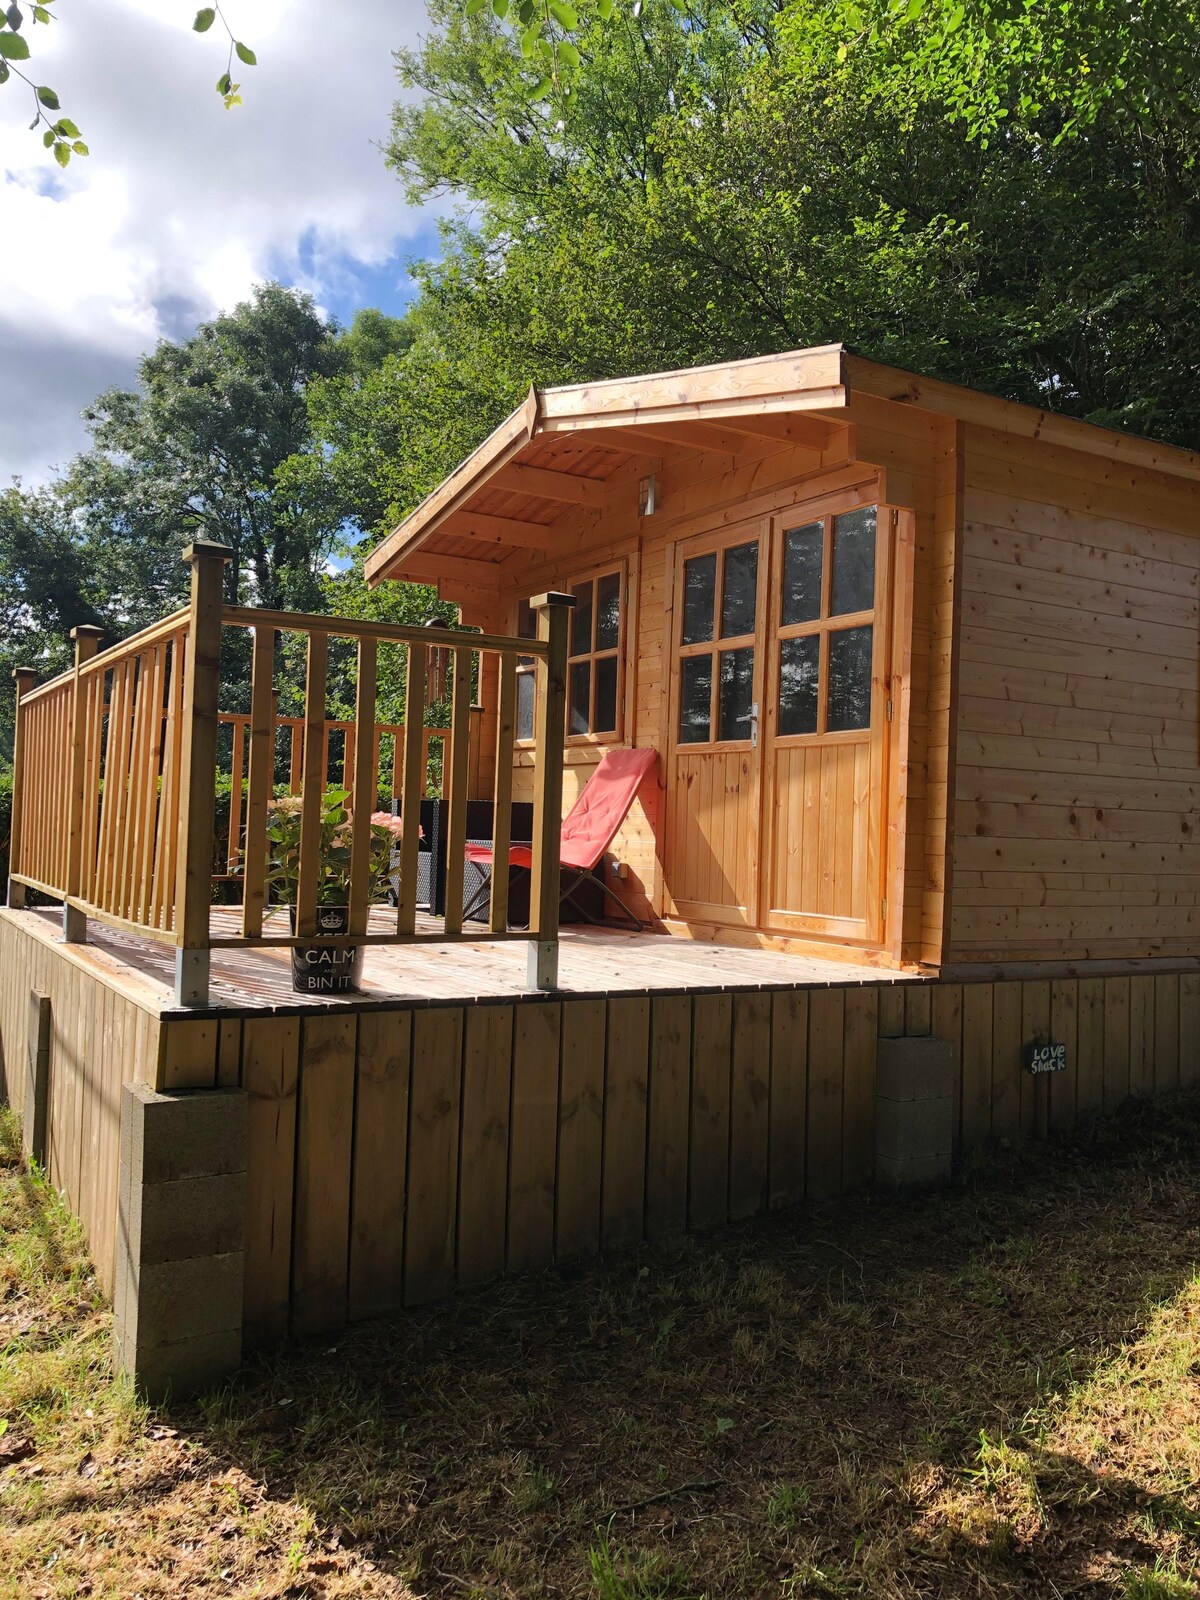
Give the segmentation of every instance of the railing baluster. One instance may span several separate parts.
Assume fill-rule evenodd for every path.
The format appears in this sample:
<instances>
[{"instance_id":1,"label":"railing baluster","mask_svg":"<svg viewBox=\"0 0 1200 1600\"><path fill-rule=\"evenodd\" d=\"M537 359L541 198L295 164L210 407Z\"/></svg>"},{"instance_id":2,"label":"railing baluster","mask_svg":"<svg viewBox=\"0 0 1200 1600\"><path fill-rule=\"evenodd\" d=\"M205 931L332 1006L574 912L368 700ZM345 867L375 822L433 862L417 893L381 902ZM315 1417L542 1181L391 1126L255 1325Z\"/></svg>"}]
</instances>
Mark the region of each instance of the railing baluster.
<instances>
[{"instance_id":1,"label":"railing baluster","mask_svg":"<svg viewBox=\"0 0 1200 1600\"><path fill-rule=\"evenodd\" d=\"M167 641L152 646L151 690L148 708L149 751L143 778L144 812L142 848L136 899L136 913L138 922L144 923L149 919L156 845L156 835L159 794L159 777L162 765L164 733L163 704L166 668Z\"/></svg>"},{"instance_id":2,"label":"railing baluster","mask_svg":"<svg viewBox=\"0 0 1200 1600\"><path fill-rule=\"evenodd\" d=\"M529 934L528 988L546 990L557 988L560 881L560 854L566 701L566 672L569 613L576 603L573 595L550 592L534 598L530 603L537 616L538 638L547 644L547 653L536 665L535 747L536 759Z\"/></svg>"},{"instance_id":3,"label":"railing baluster","mask_svg":"<svg viewBox=\"0 0 1200 1600\"><path fill-rule=\"evenodd\" d=\"M26 902L25 885L14 882L12 874L25 871L22 849L22 838L25 792L28 785L31 770L25 746L27 742L26 725L28 714L21 706L22 698L31 692L36 682L36 672L30 667L18 667L13 673L16 700L13 769L12 809L11 813L7 894L7 905L15 909L23 907Z\"/></svg>"},{"instance_id":4,"label":"railing baluster","mask_svg":"<svg viewBox=\"0 0 1200 1600\"><path fill-rule=\"evenodd\" d=\"M425 770L422 758L422 741L426 675L425 647L410 644L408 648L404 745L404 761L401 786L401 813L403 822L401 844L401 863L396 926L397 935L411 935L415 929L420 806L425 786Z\"/></svg>"},{"instance_id":5,"label":"railing baluster","mask_svg":"<svg viewBox=\"0 0 1200 1600\"><path fill-rule=\"evenodd\" d=\"M327 635L315 631L309 634L306 678L300 852L296 905L296 934L312 936L316 931L319 869L318 856L325 787L325 704L327 681Z\"/></svg>"},{"instance_id":6,"label":"railing baluster","mask_svg":"<svg viewBox=\"0 0 1200 1600\"><path fill-rule=\"evenodd\" d=\"M499 933L507 930L509 894L509 855L511 839L513 769L517 691L516 656L507 653L499 660L497 723L492 840L493 858L489 916L490 932Z\"/></svg>"},{"instance_id":7,"label":"railing baluster","mask_svg":"<svg viewBox=\"0 0 1200 1600\"><path fill-rule=\"evenodd\" d=\"M367 932L369 915L369 877L371 838L371 815L374 809L376 776L372 755L375 745L375 710L377 667L377 646L375 640L363 638L358 643L354 765L348 786L352 789L352 848L349 933L361 936ZM347 733L347 745L349 750L351 734Z\"/></svg>"},{"instance_id":8,"label":"railing baluster","mask_svg":"<svg viewBox=\"0 0 1200 1600\"><path fill-rule=\"evenodd\" d=\"M453 652L454 659L452 697L451 735L443 754L444 769L449 767L444 925L447 933L460 934L463 924L463 894L469 766L469 746L471 726L471 680L472 652L457 647Z\"/></svg>"},{"instance_id":9,"label":"railing baluster","mask_svg":"<svg viewBox=\"0 0 1200 1600\"><path fill-rule=\"evenodd\" d=\"M230 771L230 795L226 847L226 869L228 874L236 873L240 851L242 812L242 796L244 772L246 724L240 717L233 720Z\"/></svg>"},{"instance_id":10,"label":"railing baluster","mask_svg":"<svg viewBox=\"0 0 1200 1600\"><path fill-rule=\"evenodd\" d=\"M252 665L250 745L243 883L242 930L244 937L257 937L261 934L266 894L267 819L274 774L275 752L273 674L276 637L275 630L264 628L255 631Z\"/></svg>"}]
</instances>

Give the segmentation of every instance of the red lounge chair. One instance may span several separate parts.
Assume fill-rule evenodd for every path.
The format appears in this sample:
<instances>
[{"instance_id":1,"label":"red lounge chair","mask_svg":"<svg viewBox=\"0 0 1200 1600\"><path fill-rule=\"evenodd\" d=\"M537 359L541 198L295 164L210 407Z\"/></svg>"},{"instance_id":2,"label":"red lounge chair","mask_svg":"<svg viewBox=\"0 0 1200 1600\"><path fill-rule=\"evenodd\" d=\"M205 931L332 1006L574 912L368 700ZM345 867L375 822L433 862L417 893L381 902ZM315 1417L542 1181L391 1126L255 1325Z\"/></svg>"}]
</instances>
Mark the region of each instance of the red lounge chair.
<instances>
[{"instance_id":1,"label":"red lounge chair","mask_svg":"<svg viewBox=\"0 0 1200 1600\"><path fill-rule=\"evenodd\" d=\"M617 749L605 754L562 824L560 844L561 882L560 902L570 902L588 921L597 921L574 896L583 881L591 876L626 919L640 929L643 925L607 886L602 875L593 875L631 807L642 781L656 764L657 752L652 749ZM491 879L494 852L490 846L467 845L466 860L484 870L484 882L465 913L469 917L483 901ZM509 866L532 868L532 853L530 845L512 844L509 853Z\"/></svg>"}]
</instances>

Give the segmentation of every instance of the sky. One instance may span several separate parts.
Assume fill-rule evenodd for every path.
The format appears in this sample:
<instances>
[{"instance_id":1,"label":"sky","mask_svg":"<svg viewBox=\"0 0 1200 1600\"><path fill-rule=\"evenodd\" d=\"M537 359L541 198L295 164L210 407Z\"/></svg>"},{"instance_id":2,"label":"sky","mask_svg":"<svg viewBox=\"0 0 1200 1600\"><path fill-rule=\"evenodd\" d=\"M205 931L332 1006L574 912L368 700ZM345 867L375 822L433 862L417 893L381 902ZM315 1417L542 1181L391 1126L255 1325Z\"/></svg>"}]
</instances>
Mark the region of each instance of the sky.
<instances>
[{"instance_id":1,"label":"sky","mask_svg":"<svg viewBox=\"0 0 1200 1600\"><path fill-rule=\"evenodd\" d=\"M0 88L0 486L18 473L29 487L45 481L88 442L79 413L105 386L132 382L138 357L162 338L185 339L199 322L245 298L254 283L272 277L308 290L327 313L346 323L363 304L399 313L411 293L407 262L438 252L436 217L411 207L379 152L398 96L391 51L415 42L427 22L422 0L362 0L336 7L323 0L225 0L230 26L256 52L259 65L236 70L246 104L226 112L213 86L225 68L228 44L219 21L203 36L191 31L198 0L59 0L63 16L49 26L26 27L33 54L22 70L55 90L92 152L61 171L29 126L33 94L15 79Z\"/></svg>"}]
</instances>

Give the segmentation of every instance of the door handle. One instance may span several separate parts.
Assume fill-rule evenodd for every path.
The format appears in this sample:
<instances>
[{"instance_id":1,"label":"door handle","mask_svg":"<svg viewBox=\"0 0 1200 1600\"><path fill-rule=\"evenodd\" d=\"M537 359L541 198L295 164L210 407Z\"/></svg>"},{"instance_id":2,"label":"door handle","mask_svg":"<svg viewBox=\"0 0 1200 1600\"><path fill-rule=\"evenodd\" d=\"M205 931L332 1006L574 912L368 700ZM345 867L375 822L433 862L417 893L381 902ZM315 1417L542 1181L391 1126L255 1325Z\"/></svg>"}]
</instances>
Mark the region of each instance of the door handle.
<instances>
[{"instance_id":1,"label":"door handle","mask_svg":"<svg viewBox=\"0 0 1200 1600\"><path fill-rule=\"evenodd\" d=\"M759 720L759 705L755 702L748 713L741 715L735 719L740 722L749 722L751 726L750 738L753 747L757 746Z\"/></svg>"}]
</instances>

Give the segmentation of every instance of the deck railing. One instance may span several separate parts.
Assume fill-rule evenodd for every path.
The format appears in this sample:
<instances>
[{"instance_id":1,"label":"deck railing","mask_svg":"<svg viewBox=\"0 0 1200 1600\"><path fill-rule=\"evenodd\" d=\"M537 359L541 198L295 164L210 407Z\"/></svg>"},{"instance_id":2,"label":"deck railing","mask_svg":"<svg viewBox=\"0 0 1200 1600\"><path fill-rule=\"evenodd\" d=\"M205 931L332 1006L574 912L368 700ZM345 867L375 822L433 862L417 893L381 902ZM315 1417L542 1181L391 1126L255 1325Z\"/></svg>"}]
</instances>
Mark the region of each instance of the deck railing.
<instances>
[{"instance_id":1,"label":"deck railing","mask_svg":"<svg viewBox=\"0 0 1200 1600\"><path fill-rule=\"evenodd\" d=\"M207 1005L211 949L232 946L294 946L313 942L321 893L320 833L333 734L343 734L340 777L350 797L349 931L329 941L345 945L490 938L530 941L529 986L556 987L567 625L571 596L548 594L534 602L539 626L536 639L409 627L372 621L225 605L221 595L225 548L200 542L183 552L192 574L189 606L101 654L98 628L76 629L74 668L37 688L30 670L18 670L8 904L22 906L30 889L63 902L65 939L84 941L89 917L176 946L176 1001ZM489 653L498 658L494 790L494 866L486 930L463 931L463 902L467 804L482 717L471 695L476 657ZM536 686L533 862L528 929L508 929L512 762L518 657L534 658ZM417 930L419 818L433 738L442 740L447 842L445 908L440 928ZM287 786L301 797L297 884L290 917L269 903L268 831L281 727L289 741ZM402 820L394 907L370 916L371 818L380 790L382 741L392 739L390 783ZM219 712L221 644L225 629L250 630L252 663L249 713ZM278 636L297 633L306 641L303 716L277 717L275 677ZM351 640L355 656L355 715L351 721L326 717L330 639ZM403 724L376 720L379 647L403 650L406 704ZM450 728L424 727L428 651L435 647L451 657ZM224 840L216 842L218 750L222 722L230 726L231 815ZM242 883L240 914L213 916L214 856Z\"/></svg>"}]
</instances>

